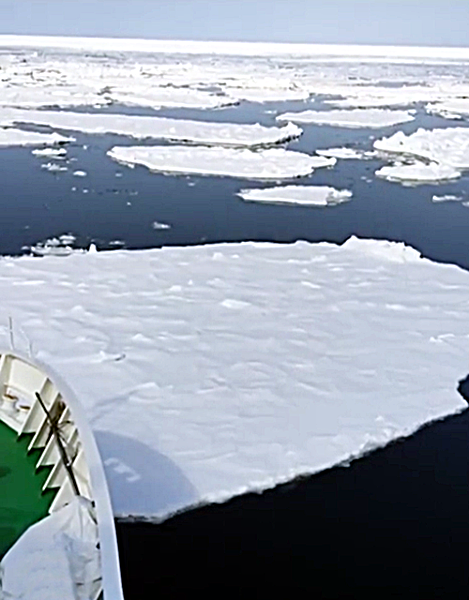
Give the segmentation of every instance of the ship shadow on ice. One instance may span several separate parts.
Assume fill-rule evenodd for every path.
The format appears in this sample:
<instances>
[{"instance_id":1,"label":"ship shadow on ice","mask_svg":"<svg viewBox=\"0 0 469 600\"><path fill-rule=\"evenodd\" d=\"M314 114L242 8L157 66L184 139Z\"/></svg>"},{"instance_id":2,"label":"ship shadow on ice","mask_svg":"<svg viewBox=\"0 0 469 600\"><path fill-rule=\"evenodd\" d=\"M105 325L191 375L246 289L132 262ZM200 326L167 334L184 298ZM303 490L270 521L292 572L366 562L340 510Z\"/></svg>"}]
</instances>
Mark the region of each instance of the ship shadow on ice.
<instances>
[{"instance_id":1,"label":"ship shadow on ice","mask_svg":"<svg viewBox=\"0 0 469 600\"><path fill-rule=\"evenodd\" d=\"M127 598L152 598L161 594L183 599L201 590L209 598L227 594L231 597L266 598L294 592L306 592L317 598L447 598L468 598L469 578L467 567L467 545L469 537L469 409L459 414L424 426L410 438L398 440L345 466L336 467L313 476L300 478L262 493L252 493L237 497L223 504L204 506L176 515L160 524L117 522L117 527L124 586Z\"/></svg>"},{"instance_id":2,"label":"ship shadow on ice","mask_svg":"<svg viewBox=\"0 0 469 600\"><path fill-rule=\"evenodd\" d=\"M173 508L183 505L192 505L198 501L197 491L181 470L167 457L136 440L119 434L99 430L94 432L99 449L104 459L104 466L109 486L114 513L123 516L129 515L126 501L129 497L132 508L132 514L143 518L154 514L171 512Z\"/></svg>"}]
</instances>

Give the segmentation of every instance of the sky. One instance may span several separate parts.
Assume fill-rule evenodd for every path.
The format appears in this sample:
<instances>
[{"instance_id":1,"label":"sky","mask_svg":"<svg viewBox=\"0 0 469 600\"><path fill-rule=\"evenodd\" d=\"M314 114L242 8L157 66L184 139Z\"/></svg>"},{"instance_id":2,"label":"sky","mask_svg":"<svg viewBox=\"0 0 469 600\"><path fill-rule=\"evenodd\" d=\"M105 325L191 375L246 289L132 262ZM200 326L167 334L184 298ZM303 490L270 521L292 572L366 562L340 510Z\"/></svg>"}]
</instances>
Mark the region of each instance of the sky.
<instances>
[{"instance_id":1,"label":"sky","mask_svg":"<svg viewBox=\"0 0 469 600\"><path fill-rule=\"evenodd\" d=\"M62 35L147 38L154 39L266 41L279 42L336 43L446 46L469 46L469 0L143 0L0 0L0 34Z\"/></svg>"}]
</instances>

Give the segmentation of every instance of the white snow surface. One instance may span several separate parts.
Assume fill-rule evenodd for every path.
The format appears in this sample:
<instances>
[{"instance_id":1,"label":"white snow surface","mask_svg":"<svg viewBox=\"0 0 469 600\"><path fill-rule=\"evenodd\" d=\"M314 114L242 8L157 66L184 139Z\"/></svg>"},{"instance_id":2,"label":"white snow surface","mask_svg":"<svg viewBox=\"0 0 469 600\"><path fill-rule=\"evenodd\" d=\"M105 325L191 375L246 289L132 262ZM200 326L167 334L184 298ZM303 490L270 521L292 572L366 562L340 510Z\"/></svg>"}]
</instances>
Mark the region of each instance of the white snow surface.
<instances>
[{"instance_id":1,"label":"white snow surface","mask_svg":"<svg viewBox=\"0 0 469 600\"><path fill-rule=\"evenodd\" d=\"M0 147L17 146L34 146L53 145L73 141L73 138L66 137L56 133L49 134L26 131L10 128L0 128Z\"/></svg>"},{"instance_id":2,"label":"white snow surface","mask_svg":"<svg viewBox=\"0 0 469 600\"><path fill-rule=\"evenodd\" d=\"M439 183L443 181L458 179L462 174L452 166L443 164L435 163L426 164L419 162L411 164L398 164L389 166L385 166L375 172L375 176L394 182L413 184L420 184Z\"/></svg>"},{"instance_id":3,"label":"white snow surface","mask_svg":"<svg viewBox=\"0 0 469 600\"><path fill-rule=\"evenodd\" d=\"M350 200L352 196L352 192L345 190L340 190L327 186L299 186L291 185L261 189L243 189L238 194L243 200L255 202L277 204L287 204L322 207L332 205L336 205Z\"/></svg>"},{"instance_id":4,"label":"white snow surface","mask_svg":"<svg viewBox=\"0 0 469 600\"><path fill-rule=\"evenodd\" d=\"M17 349L32 347L33 354L61 374L83 404L103 457L115 514L158 518L204 501L220 501L252 489L264 489L299 475L323 470L415 431L421 424L460 411L467 405L457 392L457 382L469 372L469 273L454 266L433 263L402 244L353 238L343 245L298 243L291 245L248 243L133 251L77 253L64 258L6 257L0 260L1 317L4 346L9 347L8 316L12 316Z\"/></svg>"},{"instance_id":5,"label":"white snow surface","mask_svg":"<svg viewBox=\"0 0 469 600\"><path fill-rule=\"evenodd\" d=\"M277 116L277 120L322 125L326 125L349 128L381 128L412 121L414 120L414 116L407 111L372 109L354 109L352 110L336 110L324 111L308 110L300 112L288 112Z\"/></svg>"},{"instance_id":6,"label":"white snow surface","mask_svg":"<svg viewBox=\"0 0 469 600\"><path fill-rule=\"evenodd\" d=\"M167 173L212 175L267 180L271 179L275 180L293 178L311 174L315 168L333 166L337 160L277 148L255 151L247 149L220 148L196 146L191 147L181 146L116 146L107 152L108 156L120 163L132 167L136 165L143 165L152 171Z\"/></svg>"},{"instance_id":7,"label":"white snow surface","mask_svg":"<svg viewBox=\"0 0 469 600\"><path fill-rule=\"evenodd\" d=\"M0 123L6 124L15 123L30 123L65 130L78 131L91 134L100 134L111 133L141 139L149 138L212 145L242 147L252 147L275 144L299 137L303 131L296 125L289 123L282 127L265 127L259 124L219 123L179 119L108 114L76 113L71 112L22 110L0 108Z\"/></svg>"}]
</instances>

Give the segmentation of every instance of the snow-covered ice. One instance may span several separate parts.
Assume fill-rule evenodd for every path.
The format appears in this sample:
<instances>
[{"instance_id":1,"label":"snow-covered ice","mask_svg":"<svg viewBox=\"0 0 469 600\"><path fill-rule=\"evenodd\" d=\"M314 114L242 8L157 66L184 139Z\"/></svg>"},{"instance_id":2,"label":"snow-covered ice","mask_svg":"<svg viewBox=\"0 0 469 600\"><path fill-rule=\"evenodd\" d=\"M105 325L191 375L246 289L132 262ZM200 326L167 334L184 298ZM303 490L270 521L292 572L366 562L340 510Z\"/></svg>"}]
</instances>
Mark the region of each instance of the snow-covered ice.
<instances>
[{"instance_id":1,"label":"snow-covered ice","mask_svg":"<svg viewBox=\"0 0 469 600\"><path fill-rule=\"evenodd\" d=\"M152 228L155 230L167 230L171 229L171 225L167 223L156 221L155 220L152 224Z\"/></svg>"},{"instance_id":2,"label":"snow-covered ice","mask_svg":"<svg viewBox=\"0 0 469 600\"><path fill-rule=\"evenodd\" d=\"M252 147L276 144L299 137L303 131L296 125L289 123L281 127L265 127L259 124L218 123L180 119L107 114L99 114L50 111L0 109L0 124L27 123L48 126L52 128L95 134L111 133L141 139L148 138L213 145L243 147Z\"/></svg>"},{"instance_id":3,"label":"snow-covered ice","mask_svg":"<svg viewBox=\"0 0 469 600\"><path fill-rule=\"evenodd\" d=\"M403 123L413 121L415 117L407 111L370 109L356 109L352 110L338 110L322 111L308 110L300 112L288 112L277 116L277 120L322 125L328 125L337 127L354 128L381 128Z\"/></svg>"},{"instance_id":4,"label":"snow-covered ice","mask_svg":"<svg viewBox=\"0 0 469 600\"><path fill-rule=\"evenodd\" d=\"M418 252L401 244L353 239L342 245L300 243L292 245L243 243L143 251L76 253L63 257L0 259L0 288L4 346L9 346L8 316L24 335L14 335L19 347L27 336L35 354L63 376L83 404L104 458L115 514L155 517L205 501L220 501L249 490L267 488L301 474L316 472L415 431L421 424L462 410L467 405L457 392L457 382L469 372L469 274L460 268L419 258Z\"/></svg>"},{"instance_id":5,"label":"snow-covered ice","mask_svg":"<svg viewBox=\"0 0 469 600\"><path fill-rule=\"evenodd\" d=\"M432 114L436 114L445 118L452 119L459 119L469 116L469 98L462 99L452 99L429 104L425 107L426 111Z\"/></svg>"},{"instance_id":6,"label":"snow-covered ice","mask_svg":"<svg viewBox=\"0 0 469 600\"><path fill-rule=\"evenodd\" d=\"M416 158L441 164L451 165L456 169L469 169L469 128L456 127L427 130L420 127L415 133L408 135L402 132L397 132L393 136L374 141L374 146L377 150L393 154L398 154L412 156Z\"/></svg>"},{"instance_id":7,"label":"snow-covered ice","mask_svg":"<svg viewBox=\"0 0 469 600\"><path fill-rule=\"evenodd\" d=\"M118 162L129 166L142 165L153 171L167 173L213 175L265 180L294 178L311 174L315 168L333 166L336 161L325 157L313 156L298 152L281 149L270 149L259 151L243 149L204 147L168 146L137 146L133 147L117 146L107 152L110 157Z\"/></svg>"},{"instance_id":8,"label":"snow-covered ice","mask_svg":"<svg viewBox=\"0 0 469 600\"><path fill-rule=\"evenodd\" d=\"M414 184L421 184L438 183L459 178L462 174L453 167L449 165L434 163L427 164L416 162L412 164L399 164L388 166L384 166L375 172L375 176L395 182Z\"/></svg>"},{"instance_id":9,"label":"snow-covered ice","mask_svg":"<svg viewBox=\"0 0 469 600\"><path fill-rule=\"evenodd\" d=\"M73 175L77 177L85 177L87 176L87 172L82 170L77 170L73 172Z\"/></svg>"},{"instance_id":10,"label":"snow-covered ice","mask_svg":"<svg viewBox=\"0 0 469 600\"><path fill-rule=\"evenodd\" d=\"M339 204L350 200L352 196L352 192L345 190L340 190L327 186L299 186L292 185L279 187L260 189L243 189L238 194L243 200L248 201L264 203L281 204L289 204L305 206L313 206L320 207Z\"/></svg>"},{"instance_id":11,"label":"snow-covered ice","mask_svg":"<svg viewBox=\"0 0 469 600\"><path fill-rule=\"evenodd\" d=\"M351 148L338 148L320 149L316 150L316 153L321 156L329 157L333 157L339 159L362 159L365 153Z\"/></svg>"},{"instance_id":12,"label":"snow-covered ice","mask_svg":"<svg viewBox=\"0 0 469 600\"><path fill-rule=\"evenodd\" d=\"M50 134L33 132L10 128L0 128L0 147L13 146L33 146L54 145L73 141L73 138L63 136L57 133Z\"/></svg>"},{"instance_id":13,"label":"snow-covered ice","mask_svg":"<svg viewBox=\"0 0 469 600\"><path fill-rule=\"evenodd\" d=\"M388 138L379 139L374 142L374 149L392 156L399 155L406 157L412 157L414 164L408 165L397 165L384 167L375 173L377 175L394 181L431 182L436 182L459 178L462 170L469 169L469 128L460 128L453 128L428 130L420 128L414 133L409 135L399 132Z\"/></svg>"}]
</instances>

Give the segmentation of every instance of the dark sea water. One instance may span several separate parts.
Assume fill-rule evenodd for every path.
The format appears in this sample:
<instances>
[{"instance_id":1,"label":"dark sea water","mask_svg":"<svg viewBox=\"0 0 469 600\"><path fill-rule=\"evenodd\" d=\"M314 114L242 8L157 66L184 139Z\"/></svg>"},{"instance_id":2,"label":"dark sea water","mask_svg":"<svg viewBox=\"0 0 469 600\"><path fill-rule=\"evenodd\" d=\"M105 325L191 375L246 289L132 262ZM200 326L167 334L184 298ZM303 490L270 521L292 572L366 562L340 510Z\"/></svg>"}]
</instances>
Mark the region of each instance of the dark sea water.
<instances>
[{"instance_id":1,"label":"dark sea water","mask_svg":"<svg viewBox=\"0 0 469 600\"><path fill-rule=\"evenodd\" d=\"M354 463L282 486L262 494L248 494L226 503L189 511L159 525L116 522L126 598L190 598L199 590L209 597L271 598L275 593L286 597L298 593L313 598L467 598L469 594L468 553L469 535L469 411L428 426L406 441L399 441ZM75 234L77 247L87 247L92 241L101 249L113 248L118 240L128 249L247 240L290 242L297 240L342 242L351 236L405 241L432 259L469 268L469 209L460 202L431 203L432 195L457 194L469 202L469 176L438 186L405 187L374 178L374 172L384 163L379 160L339 160L334 169L318 169L311 177L296 179L292 183L329 185L353 191L351 202L326 208L262 205L245 202L235 195L241 188L277 185L236 179L152 174L140 166L132 170L114 163L104 155L111 146L140 143L122 137L73 134L77 141L69 146L67 161L50 161L67 166L69 171L53 174L40 167L51 159L34 157L29 149L0 149L0 254L22 254L26 247L64 233ZM345 145L364 150L371 149L374 138L387 136L398 130L413 132L419 127L469 126L469 122L452 122L424 114L420 106L417 121L380 130L355 130L303 125L304 136L287 147L306 152ZM128 113L274 125L275 112L307 109L309 105L301 102L265 105L248 104L219 111L168 110L159 112L127 109ZM73 170L86 170L87 177L73 177ZM154 229L153 222L169 224L169 229Z\"/></svg>"}]
</instances>

